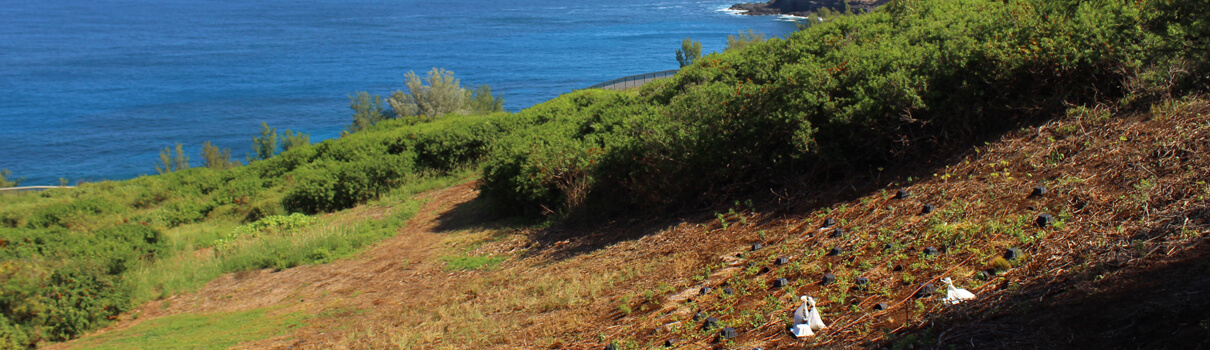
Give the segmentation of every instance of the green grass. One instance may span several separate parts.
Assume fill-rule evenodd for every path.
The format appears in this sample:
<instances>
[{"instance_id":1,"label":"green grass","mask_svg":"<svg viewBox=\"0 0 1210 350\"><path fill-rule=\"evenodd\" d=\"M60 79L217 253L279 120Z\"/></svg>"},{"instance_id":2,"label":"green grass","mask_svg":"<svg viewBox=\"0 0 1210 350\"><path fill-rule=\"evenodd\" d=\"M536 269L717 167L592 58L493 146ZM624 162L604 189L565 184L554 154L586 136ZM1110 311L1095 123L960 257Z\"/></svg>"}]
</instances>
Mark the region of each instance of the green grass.
<instances>
[{"instance_id":1,"label":"green grass","mask_svg":"<svg viewBox=\"0 0 1210 350\"><path fill-rule=\"evenodd\" d=\"M446 262L445 270L484 270L493 268L506 259L506 257L492 256L459 255L461 256L446 256L441 258Z\"/></svg>"},{"instance_id":2,"label":"green grass","mask_svg":"<svg viewBox=\"0 0 1210 350\"><path fill-rule=\"evenodd\" d=\"M186 225L168 231L169 243L180 253L131 272L127 277L136 303L180 293L195 291L209 281L225 273L270 267L283 268L307 264L326 263L358 253L366 247L391 236L418 212L423 201L412 198L418 193L467 181L475 175L473 169L459 171L450 175L404 185L380 199L367 204L392 207L392 214L380 220L366 220L345 225L324 221L300 230L295 234L262 237L235 248L223 255L195 254L194 248L212 246L214 241L235 229L236 222L208 222Z\"/></svg>"},{"instance_id":3,"label":"green grass","mask_svg":"<svg viewBox=\"0 0 1210 350\"><path fill-rule=\"evenodd\" d=\"M304 325L304 321L311 316L298 313L280 315L272 314L272 308L263 308L246 311L199 314L182 314L163 317L141 323L135 326L85 339L75 344L75 348L102 349L225 349L241 343L263 339L283 334L290 330Z\"/></svg>"},{"instance_id":4,"label":"green grass","mask_svg":"<svg viewBox=\"0 0 1210 350\"><path fill-rule=\"evenodd\" d=\"M150 224L158 233L146 239L141 233L130 237L146 244L131 245L133 260L81 260L98 254L102 257L117 256L110 248L97 248L87 237L116 230L96 222L122 223L128 217L139 217L156 208L72 206L76 203L119 202L111 187L129 185L122 183L100 183L106 201L72 202L66 192L6 195L1 198L15 206L0 205L0 242L34 242L7 250L0 249L0 267L8 266L30 278L0 280L0 289L29 291L10 299L19 301L0 309L2 315L14 310L31 309L43 314L52 314L58 310L89 309L92 313L82 318L34 318L32 327L18 329L15 343L67 340L78 336L80 332L104 325L106 317L118 314L146 301L194 291L224 273L270 268L283 269L301 265L326 263L357 254L377 242L395 235L420 209L424 201L414 197L418 193L466 181L475 175L476 168L468 167L401 185L366 204L368 215L355 211L322 216L295 218L313 222L307 225L257 234L231 235L241 225L256 225L257 221L245 224L241 215L214 214L202 220L185 222L169 227ZM52 288L87 293L89 304L57 303L54 309L44 308L46 295L38 291ZM69 225L42 228L52 240L30 235L23 224L39 212L54 214L55 220ZM54 210L29 206L40 201L60 207ZM52 273L72 273L73 279L51 279ZM39 263L16 269L13 261L35 261ZM0 330L14 319L0 316ZM111 265L124 267L118 272L102 269ZM146 226L126 225L119 233ZM29 252L52 252L45 256L27 256ZM62 271L53 269L61 267L84 266ZM100 291L100 297L93 297L91 291ZM499 261L493 261L479 266L492 266ZM66 330L54 334L48 330ZM90 186L78 191L90 191Z\"/></svg>"}]
</instances>

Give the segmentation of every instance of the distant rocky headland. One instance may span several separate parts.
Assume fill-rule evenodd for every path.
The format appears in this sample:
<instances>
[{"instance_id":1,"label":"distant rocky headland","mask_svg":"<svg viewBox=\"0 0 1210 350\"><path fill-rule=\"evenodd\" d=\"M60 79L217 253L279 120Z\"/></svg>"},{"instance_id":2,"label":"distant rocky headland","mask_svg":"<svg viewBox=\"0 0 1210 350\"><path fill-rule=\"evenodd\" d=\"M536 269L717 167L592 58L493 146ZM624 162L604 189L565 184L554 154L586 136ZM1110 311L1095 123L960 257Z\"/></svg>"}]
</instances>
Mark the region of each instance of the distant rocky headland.
<instances>
[{"instance_id":1,"label":"distant rocky headland","mask_svg":"<svg viewBox=\"0 0 1210 350\"><path fill-rule=\"evenodd\" d=\"M887 2L887 0L772 0L763 3L743 3L734 5L729 9L739 11L745 11L742 13L749 15L784 15L805 16L822 8L828 8L838 11L844 11L846 4L854 10L870 10Z\"/></svg>"}]
</instances>

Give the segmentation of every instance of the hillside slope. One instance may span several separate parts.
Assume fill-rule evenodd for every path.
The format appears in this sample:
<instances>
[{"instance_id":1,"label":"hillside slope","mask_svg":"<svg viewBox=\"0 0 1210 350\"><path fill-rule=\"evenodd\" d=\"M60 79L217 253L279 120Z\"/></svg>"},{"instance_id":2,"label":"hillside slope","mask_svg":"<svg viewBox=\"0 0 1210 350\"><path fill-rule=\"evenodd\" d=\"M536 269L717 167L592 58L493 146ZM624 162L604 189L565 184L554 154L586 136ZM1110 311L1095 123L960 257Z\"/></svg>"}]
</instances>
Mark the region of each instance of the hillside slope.
<instances>
[{"instance_id":1,"label":"hillside slope","mask_svg":"<svg viewBox=\"0 0 1210 350\"><path fill-rule=\"evenodd\" d=\"M793 34L700 58L671 77L631 91L578 90L516 113L385 120L365 130L227 170L197 169L34 194L0 195L0 349L32 347L76 338L118 320L117 328L69 345L108 348L195 346L471 348L653 346L670 340L688 347L886 345L962 341L995 347L1026 332L1006 327L1040 328L1045 333L1021 341L1044 345L1065 329L1052 314L1036 320L1035 304L1077 315L1088 295L1103 295L1102 304L1117 302L1116 283L1151 284L1145 270L1154 259L1178 256L1201 237L1205 185L1203 99L1185 98L1210 89L1210 24L1196 15L1210 8L1206 1L897 0L870 14L834 16ZM832 328L804 341L787 337L788 312L804 293L817 297ZM1100 329L1101 322L1068 333L1108 335L1111 341L1141 342L1120 337L1177 328L1189 331L1158 341L1196 342L1200 318L1155 316L1156 330ZM945 308L929 290L944 276L981 295L980 302ZM472 179L477 172L478 183L431 193L427 210L412 195ZM734 339L715 344L717 331L694 315L737 329ZM1199 277L1192 261L1151 267ZM1163 315L1167 306L1126 312L1115 316ZM1192 279L1175 289L1192 290L1202 283ZM494 222L488 211L517 216ZM1197 294L1162 294L1173 300Z\"/></svg>"},{"instance_id":2,"label":"hillside slope","mask_svg":"<svg viewBox=\"0 0 1210 350\"><path fill-rule=\"evenodd\" d=\"M877 173L755 194L749 203L676 217L638 217L601 224L514 229L489 220L470 183L430 192L428 205L399 234L361 255L327 265L227 275L195 293L145 305L139 320L121 322L110 331L61 345L65 348L97 346L147 330L127 325L166 315L277 307L278 316L296 311L310 315L303 325L268 339L241 344L240 348L540 348L599 349L611 341L623 349L661 347L667 340L684 349L723 348L875 347L912 344L980 348L1054 347L1075 348L1114 347L1187 348L1210 345L1210 302L1200 294L1210 282L1210 184L1210 160L1196 156L1210 150L1210 101L1192 98L1156 106L1151 113L1113 116L1104 108L1077 108L1067 117L1036 127L1014 131L967 153ZM811 338L796 340L785 329L800 295L816 296L828 328ZM937 284L943 276L979 295L976 301L948 307L937 294L918 296L924 283ZM699 312L739 331L739 338L719 342L717 329L706 330L693 316ZM499 266L458 271L456 257L507 257ZM1008 248L1019 248L1024 256L1000 267L997 261ZM844 234L820 227L825 218L834 218ZM1035 223L1041 213L1055 218L1044 228ZM788 278L788 287L770 287L776 278ZM1045 194L1030 196L1034 186L1045 186ZM837 279L829 284L820 283L828 272ZM784 266L773 263L777 257L789 258ZM908 198L896 199L897 190L907 191ZM934 206L932 213L921 213L926 203ZM858 276L870 281L857 286Z\"/></svg>"}]
</instances>

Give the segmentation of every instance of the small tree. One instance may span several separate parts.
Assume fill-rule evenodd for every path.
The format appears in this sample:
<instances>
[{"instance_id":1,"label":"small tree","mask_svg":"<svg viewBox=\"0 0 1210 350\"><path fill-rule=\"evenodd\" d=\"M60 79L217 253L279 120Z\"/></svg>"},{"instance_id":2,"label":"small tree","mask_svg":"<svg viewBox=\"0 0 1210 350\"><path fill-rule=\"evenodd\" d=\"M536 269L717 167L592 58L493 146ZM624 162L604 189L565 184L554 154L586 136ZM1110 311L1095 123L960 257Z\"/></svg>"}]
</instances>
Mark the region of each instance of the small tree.
<instances>
[{"instance_id":1,"label":"small tree","mask_svg":"<svg viewBox=\"0 0 1210 350\"><path fill-rule=\"evenodd\" d=\"M309 134L301 133L297 133L287 129L282 135L280 142L281 151L284 152L297 147L309 145L312 143L309 138Z\"/></svg>"},{"instance_id":2,"label":"small tree","mask_svg":"<svg viewBox=\"0 0 1210 350\"><path fill-rule=\"evenodd\" d=\"M493 97L490 87L487 85L481 85L477 87L469 100L469 109L476 114L488 114L503 111L503 107L504 99L500 97Z\"/></svg>"},{"instance_id":3,"label":"small tree","mask_svg":"<svg viewBox=\"0 0 1210 350\"><path fill-rule=\"evenodd\" d=\"M11 171L7 169L2 169L4 170L0 170L0 188L14 187L19 186L24 179L22 178L11 179Z\"/></svg>"},{"instance_id":4,"label":"small tree","mask_svg":"<svg viewBox=\"0 0 1210 350\"><path fill-rule=\"evenodd\" d=\"M701 52L702 46L700 42L694 41L689 38L685 38L682 43L682 48L676 51L676 56L677 60L682 68L688 66L695 60L701 56Z\"/></svg>"},{"instance_id":5,"label":"small tree","mask_svg":"<svg viewBox=\"0 0 1210 350\"><path fill-rule=\"evenodd\" d=\"M212 145L210 141L204 142L201 154L203 157L203 166L213 169L220 170L231 168L240 165L238 161L232 161L230 157L230 149L220 149L219 147Z\"/></svg>"},{"instance_id":6,"label":"small tree","mask_svg":"<svg viewBox=\"0 0 1210 350\"><path fill-rule=\"evenodd\" d=\"M354 110L353 123L347 126L343 134L353 133L367 128L389 118L383 114L384 109L381 96L375 95L371 96L368 92L357 92L355 96L349 96L350 100L350 108Z\"/></svg>"},{"instance_id":7,"label":"small tree","mask_svg":"<svg viewBox=\"0 0 1210 350\"><path fill-rule=\"evenodd\" d=\"M755 33L752 29L748 29L746 33L741 31L738 35L728 35L727 45L724 51L737 50L742 49L752 44L762 42L766 40L765 34L761 33Z\"/></svg>"},{"instance_id":8,"label":"small tree","mask_svg":"<svg viewBox=\"0 0 1210 350\"><path fill-rule=\"evenodd\" d=\"M170 148L165 148L161 150L159 162L156 168L158 173L163 174L183 170L189 168L188 159L189 159L184 153L182 143L177 143L175 149L175 156Z\"/></svg>"},{"instance_id":9,"label":"small tree","mask_svg":"<svg viewBox=\"0 0 1210 350\"><path fill-rule=\"evenodd\" d=\"M277 148L277 140L276 129L268 126L266 122L262 122L261 135L252 139L252 147L254 151L254 158L249 160L262 160L271 158L274 154Z\"/></svg>"},{"instance_id":10,"label":"small tree","mask_svg":"<svg viewBox=\"0 0 1210 350\"><path fill-rule=\"evenodd\" d=\"M471 94L461 87L459 80L454 78L454 73L440 68L432 68L424 82L411 70L405 75L407 92L397 91L387 100L398 116L402 117L420 115L431 119L450 113L462 111Z\"/></svg>"}]
</instances>

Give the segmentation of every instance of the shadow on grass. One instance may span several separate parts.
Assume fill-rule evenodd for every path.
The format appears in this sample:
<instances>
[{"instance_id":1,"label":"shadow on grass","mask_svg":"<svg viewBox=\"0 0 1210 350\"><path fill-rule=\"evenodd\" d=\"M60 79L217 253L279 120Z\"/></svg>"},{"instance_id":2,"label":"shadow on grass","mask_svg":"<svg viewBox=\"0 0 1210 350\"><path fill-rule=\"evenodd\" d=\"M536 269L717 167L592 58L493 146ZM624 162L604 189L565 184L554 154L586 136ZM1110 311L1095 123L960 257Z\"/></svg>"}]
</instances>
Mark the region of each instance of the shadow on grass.
<instances>
[{"instance_id":1,"label":"shadow on grass","mask_svg":"<svg viewBox=\"0 0 1210 350\"><path fill-rule=\"evenodd\" d=\"M635 210L626 210L600 215L575 215L550 227L529 231L530 238L540 247L526 252L525 256L546 255L558 261L597 250L621 242L637 239L681 225L715 227L718 223L717 215L737 208L736 202L752 204L739 204L740 209L758 219L749 223L753 230L765 227L781 227L785 218L801 218L816 210L868 196L886 188L886 182L895 182L905 178L920 178L945 166L946 162L925 160L882 171L859 172L855 171L831 174L788 177L761 187L748 185L738 189L725 189L708 199L685 205L675 211L654 213ZM710 239L717 244L740 246L749 244L750 235L730 232ZM959 154L949 160L955 162L967 155Z\"/></svg>"},{"instance_id":2,"label":"shadow on grass","mask_svg":"<svg viewBox=\"0 0 1210 350\"><path fill-rule=\"evenodd\" d=\"M502 229L519 226L525 223L521 218L509 217L497 214L492 210L490 201L480 196L469 201L454 205L451 209L439 215L436 220L438 225L433 230L440 233L467 230Z\"/></svg>"},{"instance_id":3,"label":"shadow on grass","mask_svg":"<svg viewBox=\"0 0 1210 350\"><path fill-rule=\"evenodd\" d=\"M745 209L763 221L753 223L756 228L785 218L801 217L818 209L855 200L883 190L893 190L913 184L909 179L924 179L977 153L975 146L990 143L1023 130L1031 130L1052 120L1061 111L1052 105L1050 109L1040 108L1032 116L982 131L963 130L949 139L928 138L884 155L883 159L856 165L833 166L815 163L756 179L740 179L702 190L694 199L684 200L675 208L652 212L642 208L610 208L606 210L585 210L557 220L548 227L535 228L534 219L492 217L489 201L482 198L460 205L441 216L440 231L480 227L501 227L496 221L502 221L526 231L537 248L528 250L522 256L544 255L560 260L597 250L616 243L636 239L683 224L708 225L716 220L715 213L725 213L733 207L732 203L750 201L755 205Z\"/></svg>"}]
</instances>

